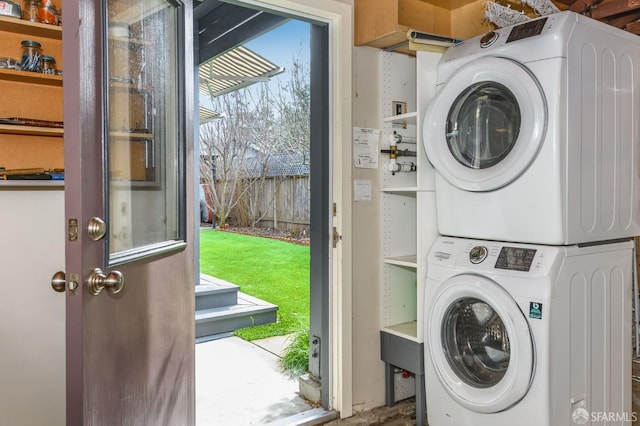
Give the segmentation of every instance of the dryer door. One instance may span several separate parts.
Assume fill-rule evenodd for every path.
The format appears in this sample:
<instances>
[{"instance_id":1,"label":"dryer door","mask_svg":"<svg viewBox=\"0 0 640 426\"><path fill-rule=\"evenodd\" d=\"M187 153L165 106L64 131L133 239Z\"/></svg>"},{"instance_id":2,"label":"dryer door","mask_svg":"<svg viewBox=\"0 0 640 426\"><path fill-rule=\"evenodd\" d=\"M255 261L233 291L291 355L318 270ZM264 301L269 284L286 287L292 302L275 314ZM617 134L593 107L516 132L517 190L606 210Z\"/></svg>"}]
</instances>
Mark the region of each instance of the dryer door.
<instances>
[{"instance_id":1,"label":"dryer door","mask_svg":"<svg viewBox=\"0 0 640 426\"><path fill-rule=\"evenodd\" d=\"M506 409L520 401L528 392L533 375L535 361L533 343L527 320L512 297L499 285L490 279L475 275L459 275L448 280L435 295L429 319L426 338L432 361L439 380L453 399L466 408L481 413L495 413Z\"/></svg>"},{"instance_id":2,"label":"dryer door","mask_svg":"<svg viewBox=\"0 0 640 426\"><path fill-rule=\"evenodd\" d=\"M445 83L429 106L424 121L423 140L428 158L439 173L454 186L467 191L490 191L507 185L523 173L536 157L545 136L547 120L547 106L544 94L534 75L524 66L510 59L495 57L486 57L471 62L462 67Z\"/></svg>"}]
</instances>

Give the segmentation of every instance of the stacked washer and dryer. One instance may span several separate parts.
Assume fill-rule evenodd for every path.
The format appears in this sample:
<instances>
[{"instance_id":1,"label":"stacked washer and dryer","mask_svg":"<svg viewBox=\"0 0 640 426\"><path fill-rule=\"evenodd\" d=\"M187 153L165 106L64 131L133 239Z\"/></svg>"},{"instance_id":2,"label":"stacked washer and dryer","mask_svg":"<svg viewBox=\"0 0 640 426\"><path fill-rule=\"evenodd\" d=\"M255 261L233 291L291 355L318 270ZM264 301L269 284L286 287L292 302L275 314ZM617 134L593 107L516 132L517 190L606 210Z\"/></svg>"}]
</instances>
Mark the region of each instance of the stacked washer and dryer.
<instances>
[{"instance_id":1,"label":"stacked washer and dryer","mask_svg":"<svg viewBox=\"0 0 640 426\"><path fill-rule=\"evenodd\" d=\"M428 157L436 172L436 210L440 235L429 252L424 307L426 397L429 426L481 426L605 424L627 424L631 419L631 349L633 261L633 236L640 234L640 38L573 12L562 12L489 33L447 49L437 68L437 92L426 113L422 135Z\"/></svg>"}]
</instances>

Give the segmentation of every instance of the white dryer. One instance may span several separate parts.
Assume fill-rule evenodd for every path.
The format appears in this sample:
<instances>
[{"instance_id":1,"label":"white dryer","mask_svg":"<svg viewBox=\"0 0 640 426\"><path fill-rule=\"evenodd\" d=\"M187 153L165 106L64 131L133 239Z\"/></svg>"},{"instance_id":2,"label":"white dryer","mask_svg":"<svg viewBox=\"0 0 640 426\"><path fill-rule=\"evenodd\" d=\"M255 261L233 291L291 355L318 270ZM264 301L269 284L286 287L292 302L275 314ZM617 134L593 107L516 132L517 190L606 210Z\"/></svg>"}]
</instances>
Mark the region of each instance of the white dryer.
<instances>
[{"instance_id":1,"label":"white dryer","mask_svg":"<svg viewBox=\"0 0 640 426\"><path fill-rule=\"evenodd\" d=\"M437 93L427 110L424 121L423 139L427 155L436 171L436 202L438 226L441 234L474 238L559 245L624 238L640 234L640 148L640 126L637 118L640 111L640 40L637 36L572 12L562 12L511 27L502 28L452 47L443 55L437 67Z\"/></svg>"},{"instance_id":2,"label":"white dryer","mask_svg":"<svg viewBox=\"0 0 640 426\"><path fill-rule=\"evenodd\" d=\"M631 408L631 359L632 243L628 241L587 247L534 245L439 237L428 255L424 324L426 395L429 426L568 426L606 417L611 425L620 425L634 417Z\"/></svg>"}]
</instances>

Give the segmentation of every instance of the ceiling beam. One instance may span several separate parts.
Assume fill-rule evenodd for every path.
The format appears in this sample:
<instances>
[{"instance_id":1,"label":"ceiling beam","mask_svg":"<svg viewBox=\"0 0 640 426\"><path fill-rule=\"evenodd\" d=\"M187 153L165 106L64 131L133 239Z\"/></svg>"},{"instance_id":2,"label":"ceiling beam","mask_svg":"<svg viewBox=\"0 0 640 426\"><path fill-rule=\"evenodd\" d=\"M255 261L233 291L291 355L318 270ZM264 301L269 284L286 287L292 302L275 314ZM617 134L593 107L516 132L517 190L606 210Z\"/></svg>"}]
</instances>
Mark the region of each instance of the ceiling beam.
<instances>
[{"instance_id":1,"label":"ceiling beam","mask_svg":"<svg viewBox=\"0 0 640 426\"><path fill-rule=\"evenodd\" d=\"M254 38L265 33L274 28L286 22L289 18L248 9L238 8L244 10L248 10L255 15L251 19L240 22L230 30L223 32L221 30L217 37L212 38L212 33L206 32L207 38L200 37L199 54L199 65ZM207 24L205 21L201 20L199 24L200 28L206 28ZM215 25L211 20L208 25Z\"/></svg>"},{"instance_id":2,"label":"ceiling beam","mask_svg":"<svg viewBox=\"0 0 640 426\"><path fill-rule=\"evenodd\" d=\"M227 33L249 21L261 12L254 10L235 6L228 4L222 4L205 16L199 20L198 27L199 27L200 43L206 45L211 43Z\"/></svg>"}]
</instances>

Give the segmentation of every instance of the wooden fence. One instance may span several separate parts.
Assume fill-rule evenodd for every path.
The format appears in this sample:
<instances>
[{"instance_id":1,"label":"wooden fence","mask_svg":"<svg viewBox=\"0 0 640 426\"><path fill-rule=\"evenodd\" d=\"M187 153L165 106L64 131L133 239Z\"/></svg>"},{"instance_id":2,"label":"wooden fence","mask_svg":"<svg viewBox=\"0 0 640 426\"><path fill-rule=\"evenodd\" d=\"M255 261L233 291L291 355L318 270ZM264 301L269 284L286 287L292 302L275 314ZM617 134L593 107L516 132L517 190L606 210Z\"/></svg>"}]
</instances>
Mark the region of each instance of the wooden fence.
<instances>
[{"instance_id":1,"label":"wooden fence","mask_svg":"<svg viewBox=\"0 0 640 426\"><path fill-rule=\"evenodd\" d=\"M251 221L261 217L257 226L286 230L296 233L305 233L309 236L310 228L310 181L308 176L295 176L267 178L262 185L253 185L243 200L230 214L231 223L248 225L247 221ZM250 199L255 202L255 216L251 217Z\"/></svg>"}]
</instances>

